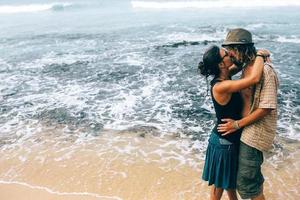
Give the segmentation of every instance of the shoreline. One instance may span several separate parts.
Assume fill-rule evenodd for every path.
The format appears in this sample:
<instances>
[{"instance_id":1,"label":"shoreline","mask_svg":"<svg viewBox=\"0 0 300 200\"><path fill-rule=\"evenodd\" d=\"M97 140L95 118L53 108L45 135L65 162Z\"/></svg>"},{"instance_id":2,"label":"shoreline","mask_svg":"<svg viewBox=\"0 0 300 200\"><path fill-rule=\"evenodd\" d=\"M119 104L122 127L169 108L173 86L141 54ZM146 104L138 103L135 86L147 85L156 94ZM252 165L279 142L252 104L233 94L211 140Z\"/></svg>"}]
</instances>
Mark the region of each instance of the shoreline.
<instances>
[{"instance_id":1,"label":"shoreline","mask_svg":"<svg viewBox=\"0 0 300 200\"><path fill-rule=\"evenodd\" d=\"M143 135L139 132L129 132L117 133L109 132L83 141L73 138L58 139L56 134L48 132L42 135L35 136L13 148L0 148L0 199L11 200L19 199L26 200L37 200L41 199L50 200L74 200L81 199L92 200L96 199L139 200L143 199L164 200L173 199L200 200L209 198L209 188L206 182L201 180L203 161L196 152L191 151L184 154L181 149L189 146L180 146L189 139L161 137L151 135ZM286 141L280 139L281 153L276 152L266 156L263 166L263 172L265 176L265 190L266 198L274 200L284 199L298 200L300 196L300 191L297 186L300 182L300 177L296 175L300 173L300 142L296 141L292 142ZM228 199L225 192L222 199ZM36 144L32 142L40 141Z\"/></svg>"},{"instance_id":2,"label":"shoreline","mask_svg":"<svg viewBox=\"0 0 300 200\"><path fill-rule=\"evenodd\" d=\"M97 199L106 200L120 200L120 198L116 197L110 197L102 196L98 194L90 193L69 193L53 191L48 188L43 187L39 186L33 186L25 183L19 182L10 182L0 181L0 186L1 196L5 199L13 200L16 199L16 200L21 198L19 197L22 197L22 199L27 198L29 197L30 199L41 198L44 200L49 200L53 199L58 200L80 200L84 198L84 199L89 200L99 200Z\"/></svg>"}]
</instances>

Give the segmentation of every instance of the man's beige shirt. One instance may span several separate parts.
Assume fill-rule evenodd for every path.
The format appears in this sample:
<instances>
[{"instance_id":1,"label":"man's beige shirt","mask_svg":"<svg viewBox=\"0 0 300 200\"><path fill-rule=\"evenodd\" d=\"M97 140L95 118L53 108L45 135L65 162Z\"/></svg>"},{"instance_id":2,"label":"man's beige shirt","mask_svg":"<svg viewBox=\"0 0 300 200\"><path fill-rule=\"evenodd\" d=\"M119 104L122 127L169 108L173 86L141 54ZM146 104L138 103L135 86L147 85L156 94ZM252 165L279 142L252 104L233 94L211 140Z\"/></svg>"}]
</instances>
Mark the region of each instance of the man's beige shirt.
<instances>
[{"instance_id":1,"label":"man's beige shirt","mask_svg":"<svg viewBox=\"0 0 300 200\"><path fill-rule=\"evenodd\" d=\"M270 149L273 143L274 138L276 133L277 115L277 92L279 84L277 75L273 68L269 64L265 64L263 73L261 81L256 85L250 113L254 111L255 109L260 108L265 108L272 109L271 113L267 115L258 121L244 128L242 133L241 140L242 142L261 151L264 151Z\"/></svg>"}]
</instances>

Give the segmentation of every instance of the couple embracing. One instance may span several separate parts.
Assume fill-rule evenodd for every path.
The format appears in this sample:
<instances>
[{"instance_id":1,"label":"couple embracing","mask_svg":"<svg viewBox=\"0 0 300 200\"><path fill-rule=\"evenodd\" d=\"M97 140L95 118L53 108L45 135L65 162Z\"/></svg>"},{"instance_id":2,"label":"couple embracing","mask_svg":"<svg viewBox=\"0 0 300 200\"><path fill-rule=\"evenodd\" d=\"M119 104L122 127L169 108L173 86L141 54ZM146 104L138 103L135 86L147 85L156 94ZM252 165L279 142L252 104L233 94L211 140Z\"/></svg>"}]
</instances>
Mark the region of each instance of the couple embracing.
<instances>
[{"instance_id":1,"label":"couple embracing","mask_svg":"<svg viewBox=\"0 0 300 200\"><path fill-rule=\"evenodd\" d=\"M217 119L216 124L211 133L208 144L202 178L211 185L210 200L220 200L225 189L230 200L237 200L236 188L242 199L265 200L263 189L264 178L261 171L261 166L263 162L263 151L268 150L272 145L276 130L277 110L277 99L278 81L277 76L269 61L269 53L266 49L257 51L252 40L252 34L248 31L244 29L238 28L229 31L221 48L217 46L212 46L207 49L203 55L203 59L198 66L201 73L204 77L212 76L211 87L211 94ZM231 76L239 72L242 71L241 79L232 80Z\"/></svg>"}]
</instances>

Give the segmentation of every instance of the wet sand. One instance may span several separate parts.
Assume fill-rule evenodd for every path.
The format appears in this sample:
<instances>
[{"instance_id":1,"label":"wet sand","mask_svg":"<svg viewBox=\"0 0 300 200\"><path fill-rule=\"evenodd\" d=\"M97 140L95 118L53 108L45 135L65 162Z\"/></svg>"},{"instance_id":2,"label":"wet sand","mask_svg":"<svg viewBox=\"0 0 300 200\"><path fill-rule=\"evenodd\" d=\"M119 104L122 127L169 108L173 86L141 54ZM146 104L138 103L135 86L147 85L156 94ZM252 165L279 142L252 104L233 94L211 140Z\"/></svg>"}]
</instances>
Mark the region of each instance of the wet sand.
<instances>
[{"instance_id":1,"label":"wet sand","mask_svg":"<svg viewBox=\"0 0 300 200\"><path fill-rule=\"evenodd\" d=\"M1 195L1 199L13 200L28 199L33 199L54 200L80 200L84 199L89 200L96 200L98 199L109 200L114 198L106 198L96 194L90 194L62 193L51 191L50 189L36 186L32 186L24 183L11 182L13 183L5 182L1 182L0 187Z\"/></svg>"},{"instance_id":2,"label":"wet sand","mask_svg":"<svg viewBox=\"0 0 300 200\"><path fill-rule=\"evenodd\" d=\"M203 159L198 152L190 151L179 144L187 143L188 139L164 137L134 133L118 133L108 132L96 137L81 139L71 136L60 138L55 133L50 133L34 136L18 145L1 146L0 155L0 199L7 200L55 200L75 200L79 199L90 200L98 199L149 200L173 200L177 199L196 200L203 200L208 199L209 191L207 184L200 179L203 165ZM291 142L280 140L283 150L267 155L263 169L266 178L265 191L267 199L277 200L281 199L294 200L300 199L300 161L299 142L295 141ZM225 193L223 199L228 199Z\"/></svg>"}]
</instances>

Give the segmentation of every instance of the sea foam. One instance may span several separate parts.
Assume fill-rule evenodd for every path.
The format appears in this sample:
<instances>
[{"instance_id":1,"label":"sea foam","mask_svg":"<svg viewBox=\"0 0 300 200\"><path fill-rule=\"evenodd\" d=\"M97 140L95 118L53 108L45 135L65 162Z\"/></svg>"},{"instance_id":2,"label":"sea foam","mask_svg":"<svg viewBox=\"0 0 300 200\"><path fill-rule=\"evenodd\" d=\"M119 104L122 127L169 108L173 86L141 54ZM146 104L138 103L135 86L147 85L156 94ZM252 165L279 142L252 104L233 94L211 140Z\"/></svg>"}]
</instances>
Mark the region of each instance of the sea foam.
<instances>
[{"instance_id":1,"label":"sea foam","mask_svg":"<svg viewBox=\"0 0 300 200\"><path fill-rule=\"evenodd\" d=\"M238 0L226 0L210 1L206 0L202 1L184 1L180 0L182 1L132 1L131 3L133 8L156 9L171 9L194 8L220 8L229 7L233 8L264 7L272 7L295 6L300 6L300 1L294 0L285 1L275 0L274 1L268 0L263 1L261 0L246 1Z\"/></svg>"},{"instance_id":2,"label":"sea foam","mask_svg":"<svg viewBox=\"0 0 300 200\"><path fill-rule=\"evenodd\" d=\"M73 5L72 3L67 3L59 3L41 4L36 4L18 5L0 5L0 14L6 14L23 13L29 13L45 11L50 10L62 10Z\"/></svg>"},{"instance_id":3,"label":"sea foam","mask_svg":"<svg viewBox=\"0 0 300 200\"><path fill-rule=\"evenodd\" d=\"M0 180L0 184L4 184L8 185L13 184L27 187L31 189L45 191L51 194L53 194L63 196L75 195L77 196L94 197L102 199L108 199L119 200L123 200L119 197L115 196L105 196L99 195L95 193L81 192L61 192L55 191L49 188L41 186L37 186L29 184L24 182L14 181L8 181Z\"/></svg>"}]
</instances>

